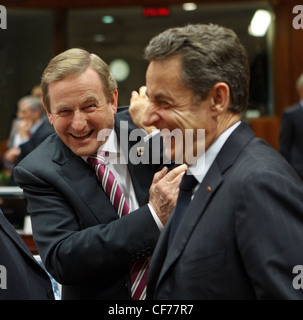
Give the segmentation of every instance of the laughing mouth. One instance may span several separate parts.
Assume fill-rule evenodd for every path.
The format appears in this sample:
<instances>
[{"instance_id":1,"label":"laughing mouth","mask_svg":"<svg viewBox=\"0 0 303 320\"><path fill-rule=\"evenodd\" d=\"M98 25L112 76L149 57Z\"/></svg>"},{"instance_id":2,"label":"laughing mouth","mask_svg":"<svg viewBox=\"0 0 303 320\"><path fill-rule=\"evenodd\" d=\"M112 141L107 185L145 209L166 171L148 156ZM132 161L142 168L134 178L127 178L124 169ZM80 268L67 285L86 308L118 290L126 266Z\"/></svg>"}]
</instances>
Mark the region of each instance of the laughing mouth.
<instances>
[{"instance_id":1,"label":"laughing mouth","mask_svg":"<svg viewBox=\"0 0 303 320\"><path fill-rule=\"evenodd\" d=\"M94 130L91 130L91 131L83 133L84 134L74 134L70 133L70 135L74 138L79 139L83 139L88 138L92 134Z\"/></svg>"}]
</instances>

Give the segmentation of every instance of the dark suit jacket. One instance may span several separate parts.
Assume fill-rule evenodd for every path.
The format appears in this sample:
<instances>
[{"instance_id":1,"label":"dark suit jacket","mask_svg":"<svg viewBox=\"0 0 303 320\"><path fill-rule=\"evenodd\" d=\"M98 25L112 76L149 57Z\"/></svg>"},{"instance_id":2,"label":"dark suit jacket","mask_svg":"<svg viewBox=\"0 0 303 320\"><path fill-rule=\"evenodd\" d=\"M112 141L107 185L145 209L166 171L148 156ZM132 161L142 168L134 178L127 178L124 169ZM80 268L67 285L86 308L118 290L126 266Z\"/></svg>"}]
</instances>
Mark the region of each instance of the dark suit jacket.
<instances>
[{"instance_id":1,"label":"dark suit jacket","mask_svg":"<svg viewBox=\"0 0 303 320\"><path fill-rule=\"evenodd\" d=\"M52 290L52 286L48 275L36 261L28 249L23 241L11 225L4 216L0 209L0 266L5 267L6 275L2 272L0 279L1 284L0 291L0 300L53 300L54 298ZM4 287L4 282L6 282L6 290Z\"/></svg>"},{"instance_id":2,"label":"dark suit jacket","mask_svg":"<svg viewBox=\"0 0 303 320\"><path fill-rule=\"evenodd\" d=\"M14 165L16 165L22 160L31 152L47 137L54 132L53 128L50 124L46 118L28 141L24 143L19 146L21 152ZM9 183L9 185L16 185L13 174L11 175Z\"/></svg>"},{"instance_id":3,"label":"dark suit jacket","mask_svg":"<svg viewBox=\"0 0 303 320\"><path fill-rule=\"evenodd\" d=\"M160 232L148 208L149 190L154 173L159 170L160 164L142 164L134 165L129 162L128 167L140 208L119 220L93 169L81 158L72 153L70 149L65 146L56 134L49 137L15 168L15 176L16 180L24 190L24 194L28 200L28 211L31 215L34 238L43 261L47 269L54 278L63 285L63 299L130 299L130 288L129 267L132 262L151 255L158 239ZM131 153L137 153L137 141L124 142L131 130L135 128L133 124L129 122L130 118L127 110L116 115L115 128L122 147ZM125 124L128 124L129 133L126 131ZM148 156L147 147L144 152ZM125 121L122 126L121 120Z\"/></svg>"},{"instance_id":4,"label":"dark suit jacket","mask_svg":"<svg viewBox=\"0 0 303 320\"><path fill-rule=\"evenodd\" d=\"M167 223L156 247L149 270L148 287L148 299L299 299L303 299L303 290L295 290L291 284L296 275L292 273L293 266L303 264L303 188L302 181L288 163L264 141L254 137L253 131L243 122L231 135L221 150L198 189L175 236L168 253L166 249L171 223L171 218Z\"/></svg>"},{"instance_id":5,"label":"dark suit jacket","mask_svg":"<svg viewBox=\"0 0 303 320\"><path fill-rule=\"evenodd\" d=\"M299 104L295 104L288 109L283 113L281 126L280 139L280 152L288 161L292 165L303 179L303 124L303 107Z\"/></svg>"}]
</instances>

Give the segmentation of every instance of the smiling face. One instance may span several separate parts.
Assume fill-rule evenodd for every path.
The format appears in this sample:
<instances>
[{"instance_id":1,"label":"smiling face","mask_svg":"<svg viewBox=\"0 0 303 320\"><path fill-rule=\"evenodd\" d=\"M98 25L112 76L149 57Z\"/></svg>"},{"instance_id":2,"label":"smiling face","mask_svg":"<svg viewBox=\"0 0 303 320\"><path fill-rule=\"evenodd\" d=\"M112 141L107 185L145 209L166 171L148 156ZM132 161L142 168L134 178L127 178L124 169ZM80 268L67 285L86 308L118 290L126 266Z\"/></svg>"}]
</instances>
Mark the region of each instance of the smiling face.
<instances>
[{"instance_id":1,"label":"smiling face","mask_svg":"<svg viewBox=\"0 0 303 320\"><path fill-rule=\"evenodd\" d=\"M54 81L49 84L50 110L47 114L50 122L53 125L54 129L63 142L78 156L86 156L96 153L98 149L105 141L97 141L98 132L103 129L112 129L114 125L114 116L117 110L117 98L118 94L116 89L109 102L107 101L102 83L99 76L95 70L89 67L82 74L70 75L59 81Z\"/></svg>"},{"instance_id":2,"label":"smiling face","mask_svg":"<svg viewBox=\"0 0 303 320\"><path fill-rule=\"evenodd\" d=\"M181 130L183 135L183 141L176 142L170 135L164 136L164 142L165 146L170 148L171 153L166 155L171 157L173 160L180 159L183 151L183 161L189 158L191 154L196 155L198 143L202 142L204 151L204 142L197 141L195 134L197 129L205 129L206 135L206 149L215 135L216 123L213 114L212 106L213 104L211 95L199 103L195 102L193 91L184 85L181 77L182 71L182 63L181 58L177 56L173 56L164 60L152 61L147 69L146 78L147 94L149 98L149 104L143 121L145 125L153 125L162 131L172 131L177 128ZM190 145L191 150L187 150L184 139L186 129L194 129L194 138L193 145Z\"/></svg>"}]
</instances>

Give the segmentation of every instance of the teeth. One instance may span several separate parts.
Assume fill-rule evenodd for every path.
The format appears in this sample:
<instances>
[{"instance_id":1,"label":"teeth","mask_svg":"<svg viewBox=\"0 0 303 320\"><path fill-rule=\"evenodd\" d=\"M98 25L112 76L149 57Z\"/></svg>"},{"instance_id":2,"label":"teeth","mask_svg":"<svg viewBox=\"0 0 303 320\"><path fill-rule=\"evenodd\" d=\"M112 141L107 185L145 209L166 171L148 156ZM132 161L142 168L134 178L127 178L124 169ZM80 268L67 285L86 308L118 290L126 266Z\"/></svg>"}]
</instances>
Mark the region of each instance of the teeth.
<instances>
[{"instance_id":1,"label":"teeth","mask_svg":"<svg viewBox=\"0 0 303 320\"><path fill-rule=\"evenodd\" d=\"M87 132L87 133L76 135L78 134L73 134L74 137L78 138L82 138L90 134L90 132Z\"/></svg>"}]
</instances>

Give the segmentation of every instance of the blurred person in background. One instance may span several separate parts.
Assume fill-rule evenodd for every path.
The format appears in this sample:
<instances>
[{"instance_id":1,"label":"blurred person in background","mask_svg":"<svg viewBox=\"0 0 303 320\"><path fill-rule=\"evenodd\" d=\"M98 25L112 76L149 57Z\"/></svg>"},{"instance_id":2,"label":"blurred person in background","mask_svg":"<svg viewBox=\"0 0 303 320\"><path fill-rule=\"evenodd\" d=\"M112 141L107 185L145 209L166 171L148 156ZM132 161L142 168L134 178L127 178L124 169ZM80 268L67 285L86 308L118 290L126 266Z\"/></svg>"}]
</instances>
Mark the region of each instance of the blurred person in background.
<instances>
[{"instance_id":1,"label":"blurred person in background","mask_svg":"<svg viewBox=\"0 0 303 320\"><path fill-rule=\"evenodd\" d=\"M18 101L18 106L17 117L15 121L13 121L11 132L8 140L7 149L4 155L5 166L11 170L28 154L33 150L49 135L54 132L53 128L44 117L44 111L41 99L33 96L25 96ZM9 181L8 185L16 185L12 174Z\"/></svg>"},{"instance_id":2,"label":"blurred person in background","mask_svg":"<svg viewBox=\"0 0 303 320\"><path fill-rule=\"evenodd\" d=\"M283 113L282 118L281 128L280 135L280 152L285 158L294 168L298 173L303 180L303 72L297 80L296 86L297 92L299 96L299 101L295 104L291 106Z\"/></svg>"}]
</instances>

